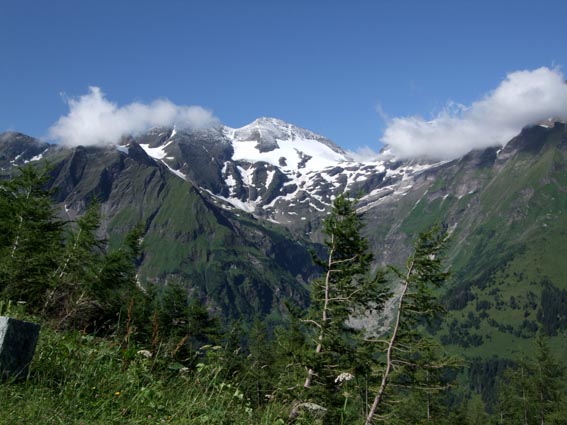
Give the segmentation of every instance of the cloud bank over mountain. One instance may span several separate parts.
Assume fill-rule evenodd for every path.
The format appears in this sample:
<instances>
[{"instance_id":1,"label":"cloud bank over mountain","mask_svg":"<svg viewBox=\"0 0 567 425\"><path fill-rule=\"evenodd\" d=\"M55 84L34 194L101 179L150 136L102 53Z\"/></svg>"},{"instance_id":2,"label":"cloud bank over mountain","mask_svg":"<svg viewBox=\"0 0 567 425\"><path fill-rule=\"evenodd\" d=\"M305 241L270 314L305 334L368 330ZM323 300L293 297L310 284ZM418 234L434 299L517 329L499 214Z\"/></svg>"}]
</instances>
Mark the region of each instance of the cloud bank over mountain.
<instances>
[{"instance_id":1,"label":"cloud bank over mountain","mask_svg":"<svg viewBox=\"0 0 567 425\"><path fill-rule=\"evenodd\" d=\"M497 88L482 99L467 106L450 102L440 114L428 121L418 116L393 118L389 120L381 141L390 147L393 154L400 158L426 157L433 159L452 159L465 154L471 150L502 145L518 134L523 127L550 118L567 120L567 86L564 75L560 70L543 67L538 69L513 72L507 75Z\"/></svg>"},{"instance_id":2,"label":"cloud bank over mountain","mask_svg":"<svg viewBox=\"0 0 567 425\"><path fill-rule=\"evenodd\" d=\"M147 104L135 102L124 106L118 106L107 99L99 87L89 87L89 93L76 99L72 98L67 101L69 108L69 113L61 117L49 130L49 138L68 146L85 145L95 145L116 143L125 135L141 133L153 127L158 127L162 126L182 128L203 128L216 125L219 121L210 111L199 106L178 106L167 100L157 100Z\"/></svg>"},{"instance_id":3,"label":"cloud bank over mountain","mask_svg":"<svg viewBox=\"0 0 567 425\"><path fill-rule=\"evenodd\" d=\"M534 70L515 71L507 75L497 88L469 106L450 102L433 119L427 120L420 116L390 118L382 112L382 116L387 125L380 141L389 147L388 152L399 158L411 158L422 157L442 160L455 158L465 154L471 150L502 145L518 134L523 127L550 118L567 120L567 87L564 74L557 68L542 67ZM48 131L49 138L69 146L116 143L124 136L143 132L153 127L204 128L221 124L212 112L199 106L181 106L164 99L146 103L135 102L122 106L109 101L99 87L90 87L88 94L68 100L69 112L58 120ZM378 155L366 146L350 153L354 159L364 160Z\"/></svg>"}]
</instances>

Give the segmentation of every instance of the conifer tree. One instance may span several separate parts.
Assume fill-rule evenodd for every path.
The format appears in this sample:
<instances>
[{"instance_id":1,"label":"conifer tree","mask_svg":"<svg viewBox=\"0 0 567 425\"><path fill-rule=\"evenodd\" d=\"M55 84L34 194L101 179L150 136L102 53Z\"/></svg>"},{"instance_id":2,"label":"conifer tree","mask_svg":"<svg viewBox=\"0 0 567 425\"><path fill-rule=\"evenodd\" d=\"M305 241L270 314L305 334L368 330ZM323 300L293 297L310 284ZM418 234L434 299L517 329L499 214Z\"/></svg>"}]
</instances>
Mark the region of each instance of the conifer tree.
<instances>
[{"instance_id":1,"label":"conifer tree","mask_svg":"<svg viewBox=\"0 0 567 425\"><path fill-rule=\"evenodd\" d=\"M563 382L565 374L565 370L554 357L549 347L547 339L539 333L535 340L536 352L532 358L523 358L516 367L506 370L503 377L499 383L498 406L501 423L520 423L526 425L540 425L563 422L557 420L564 411L565 398Z\"/></svg>"},{"instance_id":2,"label":"conifer tree","mask_svg":"<svg viewBox=\"0 0 567 425\"><path fill-rule=\"evenodd\" d=\"M486 412L486 408L484 403L480 394L475 394L471 395L467 403L466 420L466 425L485 425L487 422L488 416Z\"/></svg>"},{"instance_id":3,"label":"conifer tree","mask_svg":"<svg viewBox=\"0 0 567 425\"><path fill-rule=\"evenodd\" d=\"M248 392L252 395L252 399L256 405L260 405L264 403L273 391L274 369L275 358L266 323L257 315L251 327L248 336L248 349L249 353L248 360L249 373L251 382L249 384L251 387Z\"/></svg>"},{"instance_id":4,"label":"conifer tree","mask_svg":"<svg viewBox=\"0 0 567 425\"><path fill-rule=\"evenodd\" d=\"M562 390L562 382L563 368L557 361L552 354L546 337L541 334L538 334L535 341L536 347L536 352L534 360L531 366L533 376L533 380L535 412L538 424L543 425L549 422L549 417L557 410L561 403L563 397Z\"/></svg>"},{"instance_id":5,"label":"conifer tree","mask_svg":"<svg viewBox=\"0 0 567 425\"><path fill-rule=\"evenodd\" d=\"M63 222L57 219L51 200L51 193L46 187L49 177L47 166L41 169L28 165L19 169L17 175L10 180L0 182L0 237L0 291L3 298L27 302L30 310L39 310L48 288L49 277L58 266L63 244Z\"/></svg>"},{"instance_id":6,"label":"conifer tree","mask_svg":"<svg viewBox=\"0 0 567 425\"><path fill-rule=\"evenodd\" d=\"M68 234L59 264L50 277L51 287L46 297L42 311L50 316L58 316L60 325L69 325L77 319L82 323L89 315L88 310L94 303L92 291L101 268L104 255L104 247L105 241L98 238L97 233L100 223L99 204L93 201L86 211L77 221L74 226L67 226ZM79 322L74 324L80 326Z\"/></svg>"},{"instance_id":7,"label":"conifer tree","mask_svg":"<svg viewBox=\"0 0 567 425\"><path fill-rule=\"evenodd\" d=\"M433 292L447 279L448 274L443 268L441 254L447 239L446 233L433 228L430 232L420 234L414 246L414 253L407 259L404 271L391 267L398 284L398 289L395 294L396 307L390 330L385 336L373 341L385 354L382 365L378 369L379 385L375 393L374 400L367 415L366 424L370 425L377 416L382 416L392 410L392 401L395 397L395 391L390 388L394 385L394 389L404 389L401 393L402 399L407 396L407 391L411 390L422 391L431 395L447 386L435 376L444 368L454 366L456 360L437 353L431 340L423 335L420 326L425 324L427 320L435 317L443 311ZM399 399L394 404L401 403Z\"/></svg>"},{"instance_id":8,"label":"conifer tree","mask_svg":"<svg viewBox=\"0 0 567 425\"><path fill-rule=\"evenodd\" d=\"M369 250L368 240L362 235L363 222L361 217L356 211L356 200L350 199L345 195L340 195L334 200L332 210L323 223L327 253L325 258L313 258L323 271L323 276L313 282L311 293L311 305L308 317L302 321L310 328L313 345L312 351L307 356L307 371L304 383L306 397L323 401L327 408L343 404L338 377L342 374L352 376L358 373L359 367L356 333L362 333L348 326L347 321L351 315L376 307L380 301L380 275L374 278L370 278L370 268L373 257Z\"/></svg>"},{"instance_id":9,"label":"conifer tree","mask_svg":"<svg viewBox=\"0 0 567 425\"><path fill-rule=\"evenodd\" d=\"M129 231L120 247L110 251L104 255L100 269L91 289L92 294L98 305L98 310L95 315L101 326L110 329L120 314L126 314L132 299L140 294L137 278L137 265L142 249L142 240L143 228L140 224Z\"/></svg>"},{"instance_id":10,"label":"conifer tree","mask_svg":"<svg viewBox=\"0 0 567 425\"><path fill-rule=\"evenodd\" d=\"M308 343L305 329L299 319L298 313L294 307L290 305L288 307L292 312L285 322L275 328L272 346L274 354L273 368L274 382L274 393L268 397L270 398L275 394L281 399L290 402L297 398L298 388L302 388L305 377L304 367L305 363L305 351L314 349Z\"/></svg>"},{"instance_id":11,"label":"conifer tree","mask_svg":"<svg viewBox=\"0 0 567 425\"><path fill-rule=\"evenodd\" d=\"M160 332L160 341L168 345L175 358L181 361L194 360L197 352L202 346L219 342L221 335L220 323L218 319L210 314L205 304L197 298L190 298L186 286L181 283L173 281L164 287L162 293L155 298L153 306Z\"/></svg>"}]
</instances>

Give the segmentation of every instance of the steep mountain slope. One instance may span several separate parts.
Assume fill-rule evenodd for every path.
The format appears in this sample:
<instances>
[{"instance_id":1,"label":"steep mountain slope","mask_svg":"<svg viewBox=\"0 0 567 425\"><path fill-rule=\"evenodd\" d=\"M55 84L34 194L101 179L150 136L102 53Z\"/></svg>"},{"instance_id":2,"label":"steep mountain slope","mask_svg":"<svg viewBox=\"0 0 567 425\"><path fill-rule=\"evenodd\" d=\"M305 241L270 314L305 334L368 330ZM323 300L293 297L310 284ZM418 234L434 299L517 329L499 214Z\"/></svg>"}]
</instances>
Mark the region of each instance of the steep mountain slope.
<instances>
[{"instance_id":1,"label":"steep mountain slope","mask_svg":"<svg viewBox=\"0 0 567 425\"><path fill-rule=\"evenodd\" d=\"M91 199L98 199L103 217L102 233L110 238L111 244L117 244L133 226L139 223L144 223L144 254L139 273L140 278L160 283L177 281L187 286L190 291L221 311L228 317L250 316L257 312L262 314L277 313L283 299L290 298L304 304L307 298L305 283L313 271L307 247L292 240L285 230L259 223L251 217L242 217L217 207L206 198L189 182L183 180L150 157L133 141L127 151L113 147L79 147L72 149L50 147L44 156L54 166L52 184L57 190L54 198L61 204L62 214L72 219L83 212ZM12 147L15 142L23 140L23 152L45 151L45 146L34 140L20 135L9 135L10 143L3 144L0 153L7 171L12 161Z\"/></svg>"},{"instance_id":2,"label":"steep mountain slope","mask_svg":"<svg viewBox=\"0 0 567 425\"><path fill-rule=\"evenodd\" d=\"M324 137L273 118L261 118L246 126L239 129L224 127L200 130L155 129L142 136L125 140L122 145L127 149L131 142L137 143L154 159L163 164L180 177L191 182L215 203L228 210L239 210L284 226L300 235L310 232L329 208L335 195L347 191L354 195L370 193L372 199L394 193L398 195L411 187L409 183L411 176L430 166L427 162L422 164L378 159L362 163L354 161L346 152Z\"/></svg>"},{"instance_id":3,"label":"steep mountain slope","mask_svg":"<svg viewBox=\"0 0 567 425\"><path fill-rule=\"evenodd\" d=\"M471 153L460 159L429 169L416 178L411 190L396 202L385 201L367 207L368 231L385 262L396 262L402 259L408 243L416 233L436 223L444 224L452 234L448 255L453 274L445 299L450 319L448 325L439 331L443 342L466 348L468 354L488 355L517 353L525 348L523 339L533 337L539 327L552 336L567 329L567 280L567 196L567 135L564 124L558 123L552 128L537 126L525 129L502 149L493 148Z\"/></svg>"},{"instance_id":4,"label":"steep mountain slope","mask_svg":"<svg viewBox=\"0 0 567 425\"><path fill-rule=\"evenodd\" d=\"M305 284L315 271L307 248L320 240L320 221L325 215L335 195L348 190L354 193L372 193L373 198L390 193L395 196L409 189L411 177L422 165L385 161L356 163L340 148L320 135L273 118L262 118L240 129L220 127L198 130L154 129L144 134L126 138L117 146L82 147L70 148L45 144L18 133L4 133L0 145L0 165L8 174L13 166L46 159L54 167L52 184L63 215L71 219L81 214L94 198L100 203L103 219L101 232L116 245L137 222L145 223L144 258L140 265L140 278L161 283L177 281L228 316L277 313L284 298L294 298L303 305L308 298Z\"/></svg>"},{"instance_id":5,"label":"steep mountain slope","mask_svg":"<svg viewBox=\"0 0 567 425\"><path fill-rule=\"evenodd\" d=\"M46 158L54 165L53 185L59 189L55 197L69 218L81 213L92 197L99 199L104 216L103 231L115 244L137 221L145 224L145 250L139 276L158 282L178 281L230 316L276 311L286 296L306 303L307 293L305 284L314 271L309 261L308 244L320 242L320 223L337 193L361 194L360 207L368 226L366 230L379 263L398 263L404 260L416 235L434 224L444 224L452 235L448 255L454 276L443 294L450 320L436 331L443 342L479 355L508 354L522 349L522 342L541 327L552 335L567 330L567 262L563 261L567 253L567 137L564 124L528 127L504 147L472 152L457 160L435 164L425 161L401 161L385 158L356 163L346 152L322 136L273 118L262 118L238 130L222 126L201 130L154 129L142 135L127 137L118 146L66 148L44 144L17 133L0 134L0 165L6 174L15 165Z\"/></svg>"}]
</instances>

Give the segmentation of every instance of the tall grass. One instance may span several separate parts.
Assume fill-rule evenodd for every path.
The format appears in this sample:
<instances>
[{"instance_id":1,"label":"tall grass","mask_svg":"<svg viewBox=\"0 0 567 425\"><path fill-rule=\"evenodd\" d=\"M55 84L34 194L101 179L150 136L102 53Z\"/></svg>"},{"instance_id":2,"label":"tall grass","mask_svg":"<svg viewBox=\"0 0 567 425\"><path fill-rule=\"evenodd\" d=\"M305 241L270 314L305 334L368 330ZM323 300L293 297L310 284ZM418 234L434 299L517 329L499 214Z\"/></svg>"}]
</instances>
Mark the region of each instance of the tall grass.
<instances>
[{"instance_id":1,"label":"tall grass","mask_svg":"<svg viewBox=\"0 0 567 425\"><path fill-rule=\"evenodd\" d=\"M283 420L279 419L282 409L274 403L265 409L254 409L239 387L238 378L227 376L224 359L231 354L225 352L223 347L206 347L200 352L199 361L191 371L166 356L149 356L150 352L131 347L125 350L116 340L102 339L76 332L57 332L44 325L27 380L0 383L0 424L160 424L165 423L188 424L284 424Z\"/></svg>"}]
</instances>

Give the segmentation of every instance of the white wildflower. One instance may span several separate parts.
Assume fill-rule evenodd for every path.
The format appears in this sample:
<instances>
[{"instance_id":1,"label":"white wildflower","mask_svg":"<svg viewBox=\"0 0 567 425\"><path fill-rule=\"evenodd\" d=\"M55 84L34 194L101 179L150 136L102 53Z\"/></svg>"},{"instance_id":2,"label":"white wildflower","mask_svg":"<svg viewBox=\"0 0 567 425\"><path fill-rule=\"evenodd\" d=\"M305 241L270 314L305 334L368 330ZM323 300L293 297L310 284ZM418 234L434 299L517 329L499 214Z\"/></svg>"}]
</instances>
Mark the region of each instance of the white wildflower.
<instances>
[{"instance_id":1,"label":"white wildflower","mask_svg":"<svg viewBox=\"0 0 567 425\"><path fill-rule=\"evenodd\" d=\"M315 411L319 411L326 412L327 410L326 408L320 405L314 403L308 402L304 403L302 403L301 407L303 407L307 409L308 410Z\"/></svg>"},{"instance_id":2,"label":"white wildflower","mask_svg":"<svg viewBox=\"0 0 567 425\"><path fill-rule=\"evenodd\" d=\"M335 382L336 383L341 383L345 381L349 381L353 379L354 377L355 376L347 372L344 372L342 373L336 377Z\"/></svg>"}]
</instances>

